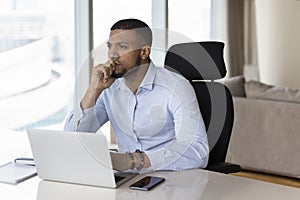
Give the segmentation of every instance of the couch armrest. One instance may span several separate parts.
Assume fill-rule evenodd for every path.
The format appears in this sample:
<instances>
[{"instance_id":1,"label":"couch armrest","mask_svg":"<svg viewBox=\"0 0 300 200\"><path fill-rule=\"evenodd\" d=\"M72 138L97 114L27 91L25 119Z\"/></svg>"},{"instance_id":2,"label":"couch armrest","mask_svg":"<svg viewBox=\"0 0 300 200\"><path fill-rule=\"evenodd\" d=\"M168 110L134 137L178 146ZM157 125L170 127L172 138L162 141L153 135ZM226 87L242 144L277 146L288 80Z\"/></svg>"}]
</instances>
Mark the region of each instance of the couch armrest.
<instances>
[{"instance_id":1,"label":"couch armrest","mask_svg":"<svg viewBox=\"0 0 300 200\"><path fill-rule=\"evenodd\" d=\"M234 106L235 116L232 134L227 154L226 161L240 164L243 169L253 170L258 171L282 175L300 178L300 167L299 163L300 157L300 147L299 143L300 139L300 104L296 103L285 102L268 100L234 97Z\"/></svg>"}]
</instances>

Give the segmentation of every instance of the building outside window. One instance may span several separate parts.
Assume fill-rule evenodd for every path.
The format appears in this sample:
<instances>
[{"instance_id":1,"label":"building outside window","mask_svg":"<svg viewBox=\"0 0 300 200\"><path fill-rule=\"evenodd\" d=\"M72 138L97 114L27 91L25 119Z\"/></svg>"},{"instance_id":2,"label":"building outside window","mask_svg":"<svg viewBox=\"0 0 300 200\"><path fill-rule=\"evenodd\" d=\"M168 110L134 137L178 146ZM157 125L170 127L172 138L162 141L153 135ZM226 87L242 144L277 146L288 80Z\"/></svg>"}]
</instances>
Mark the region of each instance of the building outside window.
<instances>
[{"instance_id":1,"label":"building outside window","mask_svg":"<svg viewBox=\"0 0 300 200\"><path fill-rule=\"evenodd\" d=\"M2 0L0 10L0 125L0 130L9 129L23 131L27 128L45 127L50 128L61 128L67 114L72 106L72 99L74 76L74 11L73 0Z\"/></svg>"}]
</instances>

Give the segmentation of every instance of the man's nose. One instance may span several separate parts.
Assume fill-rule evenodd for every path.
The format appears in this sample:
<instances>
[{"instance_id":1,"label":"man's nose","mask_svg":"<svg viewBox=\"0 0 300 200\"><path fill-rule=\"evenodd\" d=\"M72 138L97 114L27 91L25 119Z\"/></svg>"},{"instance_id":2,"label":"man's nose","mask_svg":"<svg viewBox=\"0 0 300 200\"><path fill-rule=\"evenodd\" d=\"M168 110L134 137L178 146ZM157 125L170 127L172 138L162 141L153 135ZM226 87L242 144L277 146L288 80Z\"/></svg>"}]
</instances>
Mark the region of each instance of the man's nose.
<instances>
[{"instance_id":1,"label":"man's nose","mask_svg":"<svg viewBox=\"0 0 300 200\"><path fill-rule=\"evenodd\" d=\"M108 56L110 59L114 61L119 57L119 55L118 51L114 48L112 46L108 52Z\"/></svg>"}]
</instances>

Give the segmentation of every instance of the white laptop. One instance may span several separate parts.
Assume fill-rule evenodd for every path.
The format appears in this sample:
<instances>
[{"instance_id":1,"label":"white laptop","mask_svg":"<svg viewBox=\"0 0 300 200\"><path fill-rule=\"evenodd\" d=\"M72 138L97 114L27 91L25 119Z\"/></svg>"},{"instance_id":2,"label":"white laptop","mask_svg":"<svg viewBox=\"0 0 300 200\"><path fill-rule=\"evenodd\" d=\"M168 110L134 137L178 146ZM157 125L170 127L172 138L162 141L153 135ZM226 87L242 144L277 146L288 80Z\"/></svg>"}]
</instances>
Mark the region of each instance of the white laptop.
<instances>
[{"instance_id":1,"label":"white laptop","mask_svg":"<svg viewBox=\"0 0 300 200\"><path fill-rule=\"evenodd\" d=\"M41 179L55 181L72 183L104 187L115 188L137 175L132 173L125 173L117 172L113 170L106 138L103 134L99 134L78 132L56 131L51 130L29 129L27 131L35 164L37 169L38 175Z\"/></svg>"}]
</instances>

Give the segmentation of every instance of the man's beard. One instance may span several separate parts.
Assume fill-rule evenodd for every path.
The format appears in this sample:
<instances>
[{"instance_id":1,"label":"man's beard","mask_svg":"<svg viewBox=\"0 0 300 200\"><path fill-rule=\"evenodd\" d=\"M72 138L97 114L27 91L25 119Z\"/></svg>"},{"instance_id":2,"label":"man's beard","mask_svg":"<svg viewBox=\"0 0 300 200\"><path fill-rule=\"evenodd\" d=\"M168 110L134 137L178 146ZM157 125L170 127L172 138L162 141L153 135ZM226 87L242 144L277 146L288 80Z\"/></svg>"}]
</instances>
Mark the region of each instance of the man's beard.
<instances>
[{"instance_id":1,"label":"man's beard","mask_svg":"<svg viewBox=\"0 0 300 200\"><path fill-rule=\"evenodd\" d=\"M113 72L111 76L111 77L116 78L120 78L128 71L124 69L123 70L123 71L119 73L116 73L114 70Z\"/></svg>"},{"instance_id":2,"label":"man's beard","mask_svg":"<svg viewBox=\"0 0 300 200\"><path fill-rule=\"evenodd\" d=\"M114 71L113 72L111 76L111 77L116 78L120 78L124 76L128 71L129 70L123 69L121 72L117 73ZM135 66L136 67L137 67L141 65L141 56L139 55L140 56L136 59Z\"/></svg>"}]
</instances>

